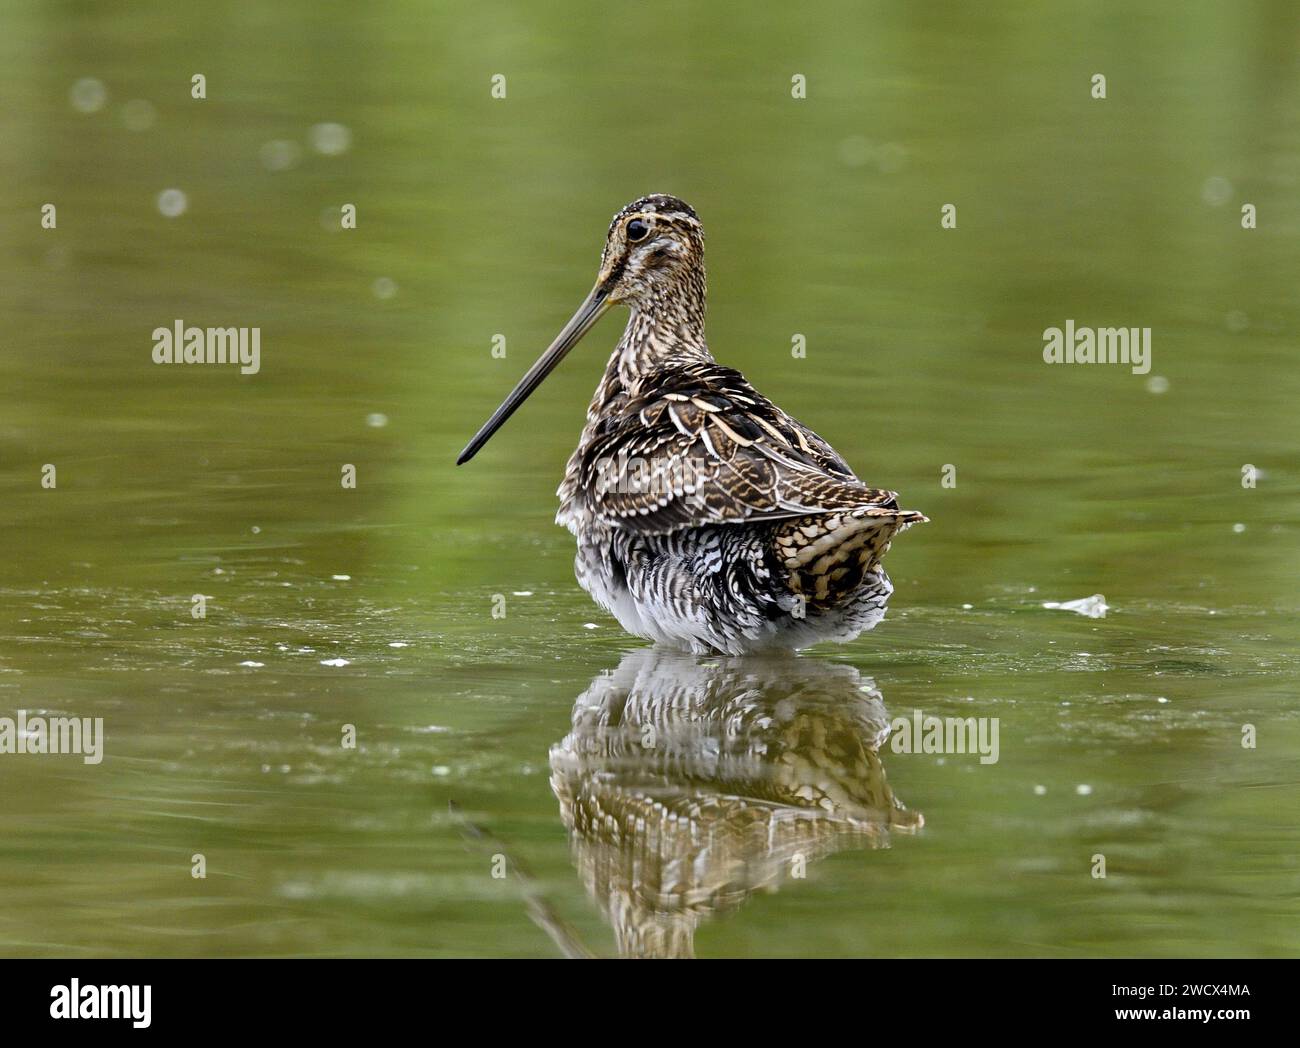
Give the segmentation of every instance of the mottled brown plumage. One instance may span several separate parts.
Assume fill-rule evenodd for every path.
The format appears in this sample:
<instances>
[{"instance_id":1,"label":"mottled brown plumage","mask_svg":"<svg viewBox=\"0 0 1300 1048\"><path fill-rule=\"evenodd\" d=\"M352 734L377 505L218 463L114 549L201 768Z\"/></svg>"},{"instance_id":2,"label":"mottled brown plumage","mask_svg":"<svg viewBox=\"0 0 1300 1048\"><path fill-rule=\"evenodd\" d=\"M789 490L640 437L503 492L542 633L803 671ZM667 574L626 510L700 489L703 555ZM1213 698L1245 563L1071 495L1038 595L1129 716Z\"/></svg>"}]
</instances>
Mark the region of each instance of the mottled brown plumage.
<instances>
[{"instance_id":1,"label":"mottled brown plumage","mask_svg":"<svg viewBox=\"0 0 1300 1048\"><path fill-rule=\"evenodd\" d=\"M558 492L562 504L556 519L578 538L577 576L584 587L633 634L699 651L742 652L774 647L796 648L822 640L848 640L879 621L892 588L880 562L896 533L926 517L899 507L895 493L863 484L828 443L755 390L739 372L714 361L704 336L706 290L702 228L693 209L674 197L656 194L623 207L610 226L596 286L575 317L461 456L471 457L611 304L627 304L632 314L587 412L587 422Z\"/></svg>"}]
</instances>

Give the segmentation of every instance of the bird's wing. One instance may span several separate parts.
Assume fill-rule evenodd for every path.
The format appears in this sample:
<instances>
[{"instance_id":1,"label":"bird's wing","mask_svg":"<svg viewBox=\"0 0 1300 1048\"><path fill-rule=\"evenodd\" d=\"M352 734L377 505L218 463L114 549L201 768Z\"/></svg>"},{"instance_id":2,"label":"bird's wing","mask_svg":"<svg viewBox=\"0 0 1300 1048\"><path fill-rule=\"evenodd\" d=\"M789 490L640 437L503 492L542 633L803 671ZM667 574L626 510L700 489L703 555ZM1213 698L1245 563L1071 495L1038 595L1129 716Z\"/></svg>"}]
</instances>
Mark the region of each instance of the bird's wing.
<instances>
[{"instance_id":1,"label":"bird's wing","mask_svg":"<svg viewBox=\"0 0 1300 1048\"><path fill-rule=\"evenodd\" d=\"M897 509L895 493L863 485L829 444L756 392L737 371L710 362L667 369L645 376L639 388L650 391L633 397L616 413L602 421L580 461L580 485L594 514L606 523L643 534L664 534L684 527L785 519L864 507Z\"/></svg>"}]
</instances>

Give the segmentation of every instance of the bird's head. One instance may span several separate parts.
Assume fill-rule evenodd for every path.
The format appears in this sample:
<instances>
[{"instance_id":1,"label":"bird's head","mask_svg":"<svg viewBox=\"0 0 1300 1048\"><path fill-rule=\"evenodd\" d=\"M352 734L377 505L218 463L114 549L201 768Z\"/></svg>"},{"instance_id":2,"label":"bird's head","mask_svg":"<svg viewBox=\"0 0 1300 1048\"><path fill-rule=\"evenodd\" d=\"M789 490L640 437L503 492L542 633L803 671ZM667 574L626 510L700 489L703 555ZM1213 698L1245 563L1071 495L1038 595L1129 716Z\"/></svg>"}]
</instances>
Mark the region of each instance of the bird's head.
<instances>
[{"instance_id":1,"label":"bird's head","mask_svg":"<svg viewBox=\"0 0 1300 1048\"><path fill-rule=\"evenodd\" d=\"M457 464L470 460L612 305L627 305L634 311L661 311L676 321L702 328L705 293L702 228L694 209L676 197L656 193L634 201L616 212L608 232L595 286L553 342L463 450Z\"/></svg>"},{"instance_id":2,"label":"bird's head","mask_svg":"<svg viewBox=\"0 0 1300 1048\"><path fill-rule=\"evenodd\" d=\"M626 205L613 217L605 243L596 288L603 289L609 303L650 308L656 300L684 292L703 291L703 230L695 211L679 198L656 193Z\"/></svg>"}]
</instances>

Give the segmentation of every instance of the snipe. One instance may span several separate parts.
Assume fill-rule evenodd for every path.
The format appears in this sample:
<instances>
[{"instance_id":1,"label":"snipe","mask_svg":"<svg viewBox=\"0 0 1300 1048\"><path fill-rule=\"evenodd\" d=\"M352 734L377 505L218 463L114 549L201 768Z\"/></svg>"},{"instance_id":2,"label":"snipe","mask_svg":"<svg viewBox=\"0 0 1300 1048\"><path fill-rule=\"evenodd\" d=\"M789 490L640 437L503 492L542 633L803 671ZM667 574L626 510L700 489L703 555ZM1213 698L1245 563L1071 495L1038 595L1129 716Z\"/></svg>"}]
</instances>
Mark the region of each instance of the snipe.
<instances>
[{"instance_id":1,"label":"snipe","mask_svg":"<svg viewBox=\"0 0 1300 1048\"><path fill-rule=\"evenodd\" d=\"M596 285L555 340L460 454L458 465L472 458L605 312L615 304L630 306L631 316L587 411L587 421L558 491L561 503L557 518L577 539L576 573L579 583L633 635L693 651L735 654L774 648L801 648L823 640L849 641L882 619L892 586L880 562L895 534L927 517L899 507L895 492L865 486L829 444L756 391L738 371L717 364L706 346L703 230L694 209L675 197L651 194L622 208L610 224Z\"/></svg>"}]
</instances>

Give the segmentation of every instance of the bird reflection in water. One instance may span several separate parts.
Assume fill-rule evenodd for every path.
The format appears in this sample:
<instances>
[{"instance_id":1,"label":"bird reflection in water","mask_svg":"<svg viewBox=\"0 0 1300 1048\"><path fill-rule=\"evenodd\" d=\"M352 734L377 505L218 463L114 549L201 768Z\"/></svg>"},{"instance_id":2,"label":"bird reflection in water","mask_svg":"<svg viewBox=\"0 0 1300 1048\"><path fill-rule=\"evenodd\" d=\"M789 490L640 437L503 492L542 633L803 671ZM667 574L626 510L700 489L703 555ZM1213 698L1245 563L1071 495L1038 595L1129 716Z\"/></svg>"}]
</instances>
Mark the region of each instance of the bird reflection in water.
<instances>
[{"instance_id":1,"label":"bird reflection in water","mask_svg":"<svg viewBox=\"0 0 1300 1048\"><path fill-rule=\"evenodd\" d=\"M875 683L847 665L802 658L704 657L642 648L626 655L616 669L600 674L574 704L571 732L550 750L551 780L581 878L615 931L619 952L625 956L694 956L694 930L710 915L736 909L756 890L774 891L821 857L842 849L888 847L890 832L913 833L924 824L921 814L907 810L890 790L878 752L888 735L889 719Z\"/></svg>"}]
</instances>

